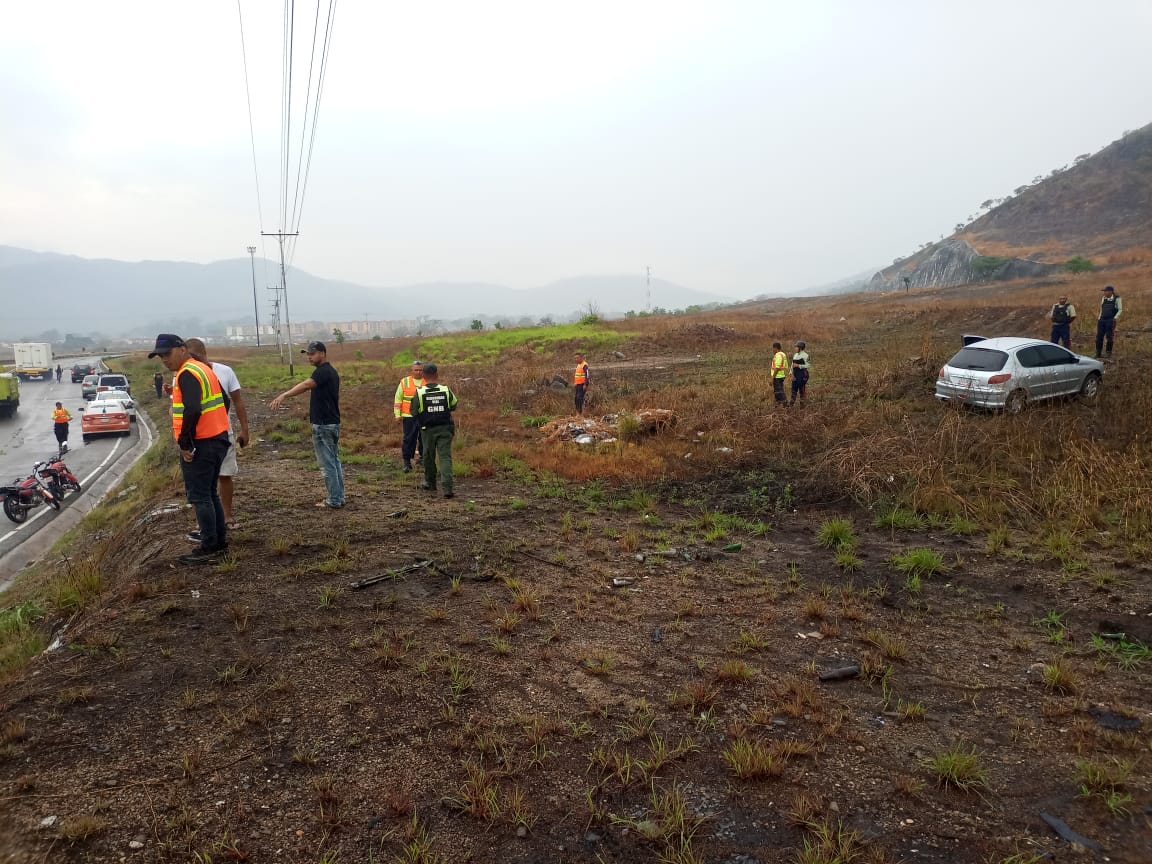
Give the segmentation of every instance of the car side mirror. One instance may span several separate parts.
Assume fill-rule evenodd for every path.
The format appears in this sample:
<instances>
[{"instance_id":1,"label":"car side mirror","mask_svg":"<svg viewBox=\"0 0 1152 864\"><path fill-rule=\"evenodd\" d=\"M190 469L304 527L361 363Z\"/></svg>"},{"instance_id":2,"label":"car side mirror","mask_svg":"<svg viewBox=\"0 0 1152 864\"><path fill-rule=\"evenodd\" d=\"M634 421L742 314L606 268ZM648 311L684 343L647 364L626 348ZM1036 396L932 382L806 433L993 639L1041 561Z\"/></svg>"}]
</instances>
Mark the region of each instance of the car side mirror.
<instances>
[{"instance_id":1,"label":"car side mirror","mask_svg":"<svg viewBox=\"0 0 1152 864\"><path fill-rule=\"evenodd\" d=\"M1077 364L1081 362L1079 356L1074 355L1071 362L1075 364Z\"/></svg>"}]
</instances>

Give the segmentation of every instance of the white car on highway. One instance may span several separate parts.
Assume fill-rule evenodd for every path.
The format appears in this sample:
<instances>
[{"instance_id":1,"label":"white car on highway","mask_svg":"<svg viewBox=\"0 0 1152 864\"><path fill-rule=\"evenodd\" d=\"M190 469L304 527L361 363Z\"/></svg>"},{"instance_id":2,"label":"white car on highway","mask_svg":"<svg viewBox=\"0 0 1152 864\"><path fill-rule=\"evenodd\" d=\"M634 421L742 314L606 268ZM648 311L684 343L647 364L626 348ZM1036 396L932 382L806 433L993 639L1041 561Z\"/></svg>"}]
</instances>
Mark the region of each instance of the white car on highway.
<instances>
[{"instance_id":1,"label":"white car on highway","mask_svg":"<svg viewBox=\"0 0 1152 864\"><path fill-rule=\"evenodd\" d=\"M136 410L134 400L130 394L121 390L108 390L97 393L97 401L119 401L127 412L131 422L136 422L137 418Z\"/></svg>"}]
</instances>

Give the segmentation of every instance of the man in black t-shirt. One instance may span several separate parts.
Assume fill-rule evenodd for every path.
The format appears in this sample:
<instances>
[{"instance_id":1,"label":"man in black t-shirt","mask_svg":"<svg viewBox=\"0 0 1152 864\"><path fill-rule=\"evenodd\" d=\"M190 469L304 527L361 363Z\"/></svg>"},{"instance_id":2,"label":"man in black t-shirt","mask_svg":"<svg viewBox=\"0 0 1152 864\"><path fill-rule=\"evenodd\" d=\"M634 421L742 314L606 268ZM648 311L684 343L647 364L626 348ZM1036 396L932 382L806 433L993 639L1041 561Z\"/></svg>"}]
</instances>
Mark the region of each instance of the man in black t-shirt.
<instances>
[{"instance_id":1,"label":"man in black t-shirt","mask_svg":"<svg viewBox=\"0 0 1152 864\"><path fill-rule=\"evenodd\" d=\"M315 368L311 377L274 398L269 405L274 409L279 408L284 399L310 390L310 421L312 425L314 450L327 486L327 498L315 505L319 508L339 509L345 505L345 497L342 467L338 457L340 426L339 396L340 380L337 372L326 359L326 347L323 342L313 341L302 351Z\"/></svg>"}]
</instances>

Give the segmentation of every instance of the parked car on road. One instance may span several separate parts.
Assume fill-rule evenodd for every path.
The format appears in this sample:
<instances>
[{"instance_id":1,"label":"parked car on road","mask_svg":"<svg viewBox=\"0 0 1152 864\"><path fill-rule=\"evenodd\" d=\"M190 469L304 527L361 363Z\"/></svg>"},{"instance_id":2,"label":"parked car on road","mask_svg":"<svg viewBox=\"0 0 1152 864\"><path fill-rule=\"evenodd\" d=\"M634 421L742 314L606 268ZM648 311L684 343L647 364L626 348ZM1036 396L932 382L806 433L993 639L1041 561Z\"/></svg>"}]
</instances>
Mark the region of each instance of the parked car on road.
<instances>
[{"instance_id":1,"label":"parked car on road","mask_svg":"<svg viewBox=\"0 0 1152 864\"><path fill-rule=\"evenodd\" d=\"M85 400L91 400L95 398L97 390L97 383L100 377L98 374L89 374L84 377L82 381L82 395Z\"/></svg>"},{"instance_id":2,"label":"parked car on road","mask_svg":"<svg viewBox=\"0 0 1152 864\"><path fill-rule=\"evenodd\" d=\"M82 438L87 443L94 436L106 434L116 434L127 435L131 433L131 426L128 413L121 400L117 398L108 399L97 398L83 408L82 427Z\"/></svg>"},{"instance_id":3,"label":"parked car on road","mask_svg":"<svg viewBox=\"0 0 1152 864\"><path fill-rule=\"evenodd\" d=\"M77 363L72 366L71 371L71 379L72 383L81 383L86 375L96 374L97 370L93 364L89 363Z\"/></svg>"},{"instance_id":4,"label":"parked car on road","mask_svg":"<svg viewBox=\"0 0 1152 864\"><path fill-rule=\"evenodd\" d=\"M126 375L118 373L104 373L99 376L97 384L97 392L108 390L119 390L130 393L130 388L128 379Z\"/></svg>"},{"instance_id":5,"label":"parked car on road","mask_svg":"<svg viewBox=\"0 0 1152 864\"><path fill-rule=\"evenodd\" d=\"M1010 337L984 339L967 337L963 347L939 371L935 391L937 399L991 409L1000 409L1013 414L1019 413L1028 403L1077 394L1088 400L1094 400L1100 391L1105 367L1100 361L1073 353L1058 345L1038 339Z\"/></svg>"},{"instance_id":6,"label":"parked car on road","mask_svg":"<svg viewBox=\"0 0 1152 864\"><path fill-rule=\"evenodd\" d=\"M137 416L134 401L130 394L125 391L117 390L106 390L98 393L98 401L119 400L128 414L131 422L136 422Z\"/></svg>"}]
</instances>

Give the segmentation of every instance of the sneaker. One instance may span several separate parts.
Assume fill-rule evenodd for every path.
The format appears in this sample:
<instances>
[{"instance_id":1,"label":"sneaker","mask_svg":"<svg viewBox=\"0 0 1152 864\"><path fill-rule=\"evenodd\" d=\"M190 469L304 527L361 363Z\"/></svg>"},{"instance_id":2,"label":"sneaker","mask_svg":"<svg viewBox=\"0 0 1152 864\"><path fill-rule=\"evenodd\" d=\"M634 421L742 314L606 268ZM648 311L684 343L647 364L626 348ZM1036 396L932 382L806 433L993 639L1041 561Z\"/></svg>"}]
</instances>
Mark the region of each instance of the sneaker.
<instances>
[{"instance_id":1,"label":"sneaker","mask_svg":"<svg viewBox=\"0 0 1152 864\"><path fill-rule=\"evenodd\" d=\"M195 566L214 563L220 560L223 555L223 550L208 550L201 548L189 554L181 556L177 559L179 563L189 566Z\"/></svg>"},{"instance_id":2,"label":"sneaker","mask_svg":"<svg viewBox=\"0 0 1152 864\"><path fill-rule=\"evenodd\" d=\"M442 496L446 499L450 499L454 498L454 492L450 491L445 491Z\"/></svg>"},{"instance_id":3,"label":"sneaker","mask_svg":"<svg viewBox=\"0 0 1152 864\"><path fill-rule=\"evenodd\" d=\"M413 470L411 462L409 461L403 463L403 473L409 473Z\"/></svg>"},{"instance_id":4,"label":"sneaker","mask_svg":"<svg viewBox=\"0 0 1152 864\"><path fill-rule=\"evenodd\" d=\"M435 492L437 487L433 484L421 483L418 488L423 491L428 491Z\"/></svg>"},{"instance_id":5,"label":"sneaker","mask_svg":"<svg viewBox=\"0 0 1152 864\"><path fill-rule=\"evenodd\" d=\"M185 539L189 542L196 543L201 543L201 532L198 530L193 530L185 535Z\"/></svg>"}]
</instances>

